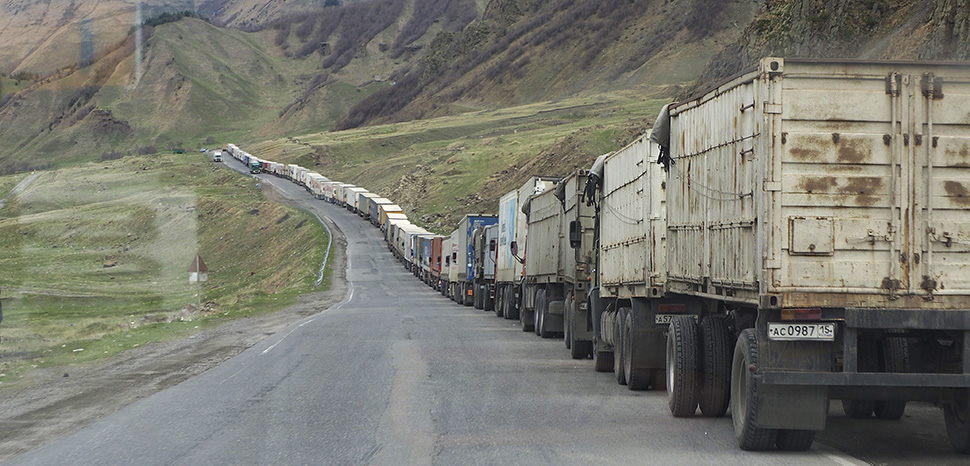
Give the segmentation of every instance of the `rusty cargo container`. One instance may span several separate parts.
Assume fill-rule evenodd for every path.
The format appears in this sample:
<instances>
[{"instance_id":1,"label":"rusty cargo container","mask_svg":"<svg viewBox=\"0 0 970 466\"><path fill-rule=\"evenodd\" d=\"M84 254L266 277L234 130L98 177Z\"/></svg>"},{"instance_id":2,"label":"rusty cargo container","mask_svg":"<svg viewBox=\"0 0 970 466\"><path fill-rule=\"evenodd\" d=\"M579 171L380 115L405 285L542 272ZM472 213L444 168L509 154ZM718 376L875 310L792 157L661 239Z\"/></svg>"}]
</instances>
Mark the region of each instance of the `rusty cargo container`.
<instances>
[{"instance_id":1,"label":"rusty cargo container","mask_svg":"<svg viewBox=\"0 0 970 466\"><path fill-rule=\"evenodd\" d=\"M662 292L666 296L690 296L704 301L700 326L687 316L671 320L666 356L669 405L675 416L692 416L699 401L705 415L721 415L730 403L738 444L745 449L807 449L825 424L830 399L839 399L848 416L899 419L908 400L932 401L942 406L950 440L958 451L970 452L970 171L970 64L763 59L753 70L669 108L669 138L658 137L670 163L666 181L666 278Z\"/></svg>"}]
</instances>

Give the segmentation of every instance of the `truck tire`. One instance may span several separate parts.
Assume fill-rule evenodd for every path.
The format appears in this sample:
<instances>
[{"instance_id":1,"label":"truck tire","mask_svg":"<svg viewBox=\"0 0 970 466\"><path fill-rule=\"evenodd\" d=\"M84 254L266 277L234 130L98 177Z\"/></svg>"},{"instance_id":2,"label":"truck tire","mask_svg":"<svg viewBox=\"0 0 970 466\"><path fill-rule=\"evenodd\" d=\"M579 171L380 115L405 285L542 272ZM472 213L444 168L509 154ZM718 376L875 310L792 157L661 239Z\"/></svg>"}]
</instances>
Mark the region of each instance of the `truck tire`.
<instances>
[{"instance_id":1,"label":"truck tire","mask_svg":"<svg viewBox=\"0 0 970 466\"><path fill-rule=\"evenodd\" d=\"M952 402L943 404L943 411L946 429L949 440L952 446L956 452L966 454L970 453L970 390L966 389L954 389L956 396Z\"/></svg>"},{"instance_id":2,"label":"truck tire","mask_svg":"<svg viewBox=\"0 0 970 466\"><path fill-rule=\"evenodd\" d=\"M486 312L494 312L496 308L494 300L492 293L487 285L484 287L484 291L482 299L483 301L483 310Z\"/></svg>"},{"instance_id":3,"label":"truck tire","mask_svg":"<svg viewBox=\"0 0 970 466\"><path fill-rule=\"evenodd\" d=\"M873 372L877 370L879 366L878 341L871 338L860 338L857 343L858 357L857 372ZM849 418L862 419L871 417L876 404L874 400L854 399L844 400L842 402L843 411Z\"/></svg>"},{"instance_id":4,"label":"truck tire","mask_svg":"<svg viewBox=\"0 0 970 466\"><path fill-rule=\"evenodd\" d=\"M731 403L732 421L737 442L741 449L749 451L761 451L766 450L776 443L778 433L777 429L769 429L757 427L758 419L758 398L760 394L760 379L754 378L754 372L758 370L758 350L756 337L754 329L745 329L740 334L735 347L732 368Z\"/></svg>"},{"instance_id":5,"label":"truck tire","mask_svg":"<svg viewBox=\"0 0 970 466\"><path fill-rule=\"evenodd\" d=\"M500 287L496 286L495 290L494 307L494 311L497 317L504 317L504 297L505 299L504 291L504 287Z\"/></svg>"},{"instance_id":6,"label":"truck tire","mask_svg":"<svg viewBox=\"0 0 970 466\"><path fill-rule=\"evenodd\" d=\"M597 346L594 342L592 351L594 364L594 371L603 373L612 371L614 363L614 353L607 351L597 351Z\"/></svg>"},{"instance_id":7,"label":"truck tire","mask_svg":"<svg viewBox=\"0 0 970 466\"><path fill-rule=\"evenodd\" d=\"M563 324L563 340L566 348L571 350L572 344L572 337L571 326L573 302L571 295L564 301Z\"/></svg>"},{"instance_id":8,"label":"truck tire","mask_svg":"<svg viewBox=\"0 0 970 466\"><path fill-rule=\"evenodd\" d=\"M505 290L506 298L504 303L505 309L503 312L505 318L510 320L519 318L518 311L516 308L515 295L515 290L511 287L507 287Z\"/></svg>"},{"instance_id":9,"label":"truck tire","mask_svg":"<svg viewBox=\"0 0 970 466\"><path fill-rule=\"evenodd\" d=\"M805 451L811 448L815 437L816 431L810 430L790 430L782 429L777 431L776 445L779 450L788 451Z\"/></svg>"},{"instance_id":10,"label":"truck tire","mask_svg":"<svg viewBox=\"0 0 970 466\"><path fill-rule=\"evenodd\" d=\"M474 283L472 289L473 287L473 307L476 309L481 310L484 308L483 291L483 287L477 283Z\"/></svg>"},{"instance_id":11,"label":"truck tire","mask_svg":"<svg viewBox=\"0 0 970 466\"><path fill-rule=\"evenodd\" d=\"M634 366L634 346L635 344L633 328L634 328L632 310L627 310L625 317L623 327L623 343L625 350L623 356L624 366L624 370L627 381L627 387L631 390L645 390L650 386L651 380L650 370L643 368Z\"/></svg>"},{"instance_id":12,"label":"truck tire","mask_svg":"<svg viewBox=\"0 0 970 466\"><path fill-rule=\"evenodd\" d=\"M525 305L525 294L523 289L522 301L520 302L519 315L520 321L522 325L522 330L525 332L533 332L535 328L535 310L533 309L530 314L528 310Z\"/></svg>"},{"instance_id":13,"label":"truck tire","mask_svg":"<svg viewBox=\"0 0 970 466\"><path fill-rule=\"evenodd\" d=\"M702 414L707 417L721 417L726 413L730 399L730 389L732 354L731 336L726 322L722 317L708 316L700 322L701 375L700 379L698 403Z\"/></svg>"},{"instance_id":14,"label":"truck tire","mask_svg":"<svg viewBox=\"0 0 970 466\"><path fill-rule=\"evenodd\" d=\"M698 356L698 345L697 326L691 316L677 316L671 322L668 333L666 355L666 378L669 410L676 417L684 417L693 416L697 406L697 378L699 365Z\"/></svg>"},{"instance_id":15,"label":"truck tire","mask_svg":"<svg viewBox=\"0 0 970 466\"><path fill-rule=\"evenodd\" d=\"M613 369L616 380L619 385L627 385L627 380L624 362L626 358L627 349L624 343L624 318L627 308L619 308L614 323L613 335L614 343L614 365Z\"/></svg>"},{"instance_id":16,"label":"truck tire","mask_svg":"<svg viewBox=\"0 0 970 466\"><path fill-rule=\"evenodd\" d=\"M883 349L881 364L883 371L891 373L905 373L909 371L909 359L908 344L906 339L900 336L890 336L885 338L882 345ZM889 420L900 420L905 413L906 401L900 400L889 400L887 401L876 401L873 410L875 415L878 419Z\"/></svg>"},{"instance_id":17,"label":"truck tire","mask_svg":"<svg viewBox=\"0 0 970 466\"><path fill-rule=\"evenodd\" d=\"M532 311L532 320L533 324L532 329L536 336L542 336L542 310L545 306L546 290L536 291L535 303L535 307Z\"/></svg>"}]
</instances>

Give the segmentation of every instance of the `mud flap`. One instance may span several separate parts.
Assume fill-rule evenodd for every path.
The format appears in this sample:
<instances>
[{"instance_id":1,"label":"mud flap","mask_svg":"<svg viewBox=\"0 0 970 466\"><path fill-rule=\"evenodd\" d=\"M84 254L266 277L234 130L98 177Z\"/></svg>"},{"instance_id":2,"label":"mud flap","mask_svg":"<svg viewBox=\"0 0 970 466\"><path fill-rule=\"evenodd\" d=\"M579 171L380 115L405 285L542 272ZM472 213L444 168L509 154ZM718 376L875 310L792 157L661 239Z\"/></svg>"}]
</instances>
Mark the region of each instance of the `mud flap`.
<instances>
[{"instance_id":1,"label":"mud flap","mask_svg":"<svg viewBox=\"0 0 970 466\"><path fill-rule=\"evenodd\" d=\"M828 411L828 389L824 386L763 385L759 394L758 427L773 429L824 430Z\"/></svg>"}]
</instances>

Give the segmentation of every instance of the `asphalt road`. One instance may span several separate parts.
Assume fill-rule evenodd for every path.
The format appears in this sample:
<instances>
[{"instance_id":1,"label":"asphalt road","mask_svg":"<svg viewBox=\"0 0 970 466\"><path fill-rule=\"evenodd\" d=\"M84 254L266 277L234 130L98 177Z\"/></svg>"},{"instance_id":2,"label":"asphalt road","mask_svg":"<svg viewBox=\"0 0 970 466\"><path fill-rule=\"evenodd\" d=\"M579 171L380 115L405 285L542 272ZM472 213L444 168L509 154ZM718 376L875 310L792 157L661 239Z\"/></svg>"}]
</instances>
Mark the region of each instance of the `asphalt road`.
<instances>
[{"instance_id":1,"label":"asphalt road","mask_svg":"<svg viewBox=\"0 0 970 466\"><path fill-rule=\"evenodd\" d=\"M12 465L96 465L100 464L175 465L311 464L446 465L696 464L739 465L968 464L970 458L949 452L940 412L931 406L910 406L902 421L849 420L833 411L828 428L810 451L747 453L736 448L730 418L675 419L668 413L665 392L633 392L616 385L612 375L593 372L592 361L572 361L560 340L543 340L492 314L454 304L413 278L389 253L378 230L346 210L311 199L307 193L285 181L262 174L261 183L279 187L285 196L325 217L347 238L348 296L342 303L296 323L210 371L132 404L78 432L11 461Z\"/></svg>"}]
</instances>

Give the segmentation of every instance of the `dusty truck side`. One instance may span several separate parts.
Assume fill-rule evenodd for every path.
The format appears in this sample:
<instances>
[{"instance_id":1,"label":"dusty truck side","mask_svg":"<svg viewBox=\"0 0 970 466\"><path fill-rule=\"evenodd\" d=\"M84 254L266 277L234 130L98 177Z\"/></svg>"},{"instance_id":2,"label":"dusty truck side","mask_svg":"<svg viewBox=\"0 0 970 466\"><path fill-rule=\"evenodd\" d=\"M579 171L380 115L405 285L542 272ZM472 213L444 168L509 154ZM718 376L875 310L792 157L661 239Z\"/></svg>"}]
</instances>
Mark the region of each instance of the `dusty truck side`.
<instances>
[{"instance_id":1,"label":"dusty truck side","mask_svg":"<svg viewBox=\"0 0 970 466\"><path fill-rule=\"evenodd\" d=\"M656 146L645 135L616 151L599 158L589 173L586 199L595 209L595 247L593 263L596 270L588 298L592 338L594 369L603 372L613 371L618 382L633 390L650 388L661 389L665 386L665 369L666 333L671 320L678 315L698 316L700 312L700 300L687 296L665 295L666 276L664 238L667 226L664 200L663 171L657 163L658 153Z\"/></svg>"},{"instance_id":2,"label":"dusty truck side","mask_svg":"<svg viewBox=\"0 0 970 466\"><path fill-rule=\"evenodd\" d=\"M711 391L719 402L728 392L737 441L742 449L807 449L825 425L829 399L839 399L850 416L898 419L911 399L940 404L951 443L957 451L970 452L970 210L970 64L813 61L766 58L758 68L669 109L669 140L660 139L671 161L666 179L667 245L665 292L703 299L701 325L682 317L671 321L667 349L669 404L675 415L693 415L698 396ZM710 357L696 355L704 346L713 346Z\"/></svg>"},{"instance_id":3,"label":"dusty truck side","mask_svg":"<svg viewBox=\"0 0 970 466\"><path fill-rule=\"evenodd\" d=\"M521 292L521 283L524 267L520 254L524 254L524 249L520 252L517 248L526 246L527 218L520 208L530 196L540 193L554 185L558 178L532 176L518 189L509 192L500 198L499 204L496 261L495 296L495 313L507 319L519 319L518 305Z\"/></svg>"},{"instance_id":4,"label":"dusty truck side","mask_svg":"<svg viewBox=\"0 0 970 466\"><path fill-rule=\"evenodd\" d=\"M592 327L588 325L586 297L592 271L594 244L593 238L595 210L584 199L587 175L586 170L577 170L557 183L555 187L529 198L522 210L527 214L528 232L525 251L525 270L520 317L524 331L532 330L544 338L562 335L566 332L565 321L567 311L574 325L570 327L567 343L572 350L575 342L576 358L586 357L591 350Z\"/></svg>"}]
</instances>

